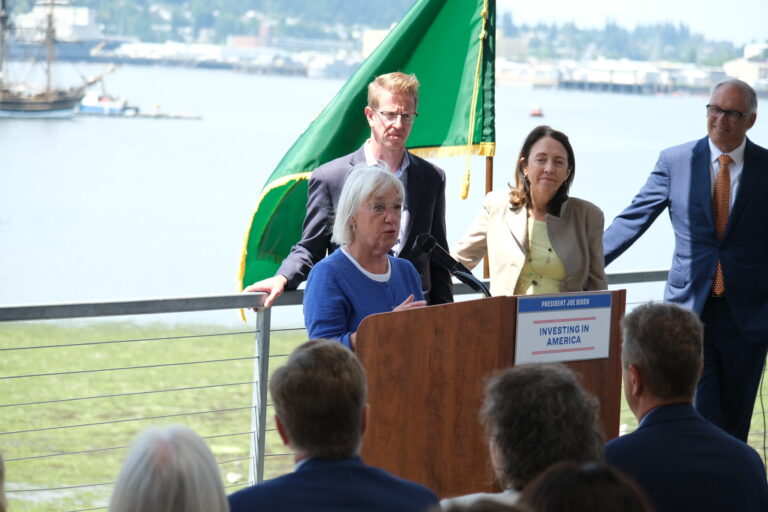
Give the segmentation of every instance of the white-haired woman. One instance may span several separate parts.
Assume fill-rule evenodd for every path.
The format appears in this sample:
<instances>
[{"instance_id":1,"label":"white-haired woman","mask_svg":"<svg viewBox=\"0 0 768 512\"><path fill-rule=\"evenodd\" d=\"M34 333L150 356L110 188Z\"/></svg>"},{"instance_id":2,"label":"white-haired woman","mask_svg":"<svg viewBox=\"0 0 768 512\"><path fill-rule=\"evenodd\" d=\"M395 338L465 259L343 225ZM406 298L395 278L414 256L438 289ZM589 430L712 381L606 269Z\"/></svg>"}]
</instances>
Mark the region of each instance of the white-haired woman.
<instances>
[{"instance_id":1,"label":"white-haired woman","mask_svg":"<svg viewBox=\"0 0 768 512\"><path fill-rule=\"evenodd\" d=\"M304 316L309 338L337 339L349 348L354 349L356 332L361 321L368 315L396 310L404 310L426 305L417 271L409 261L391 256L389 252L398 239L405 190L399 179L389 170L375 167L353 169L346 181L340 197L334 220L332 239L341 248L314 266L308 277L304 299Z\"/></svg>"},{"instance_id":2,"label":"white-haired woman","mask_svg":"<svg viewBox=\"0 0 768 512\"><path fill-rule=\"evenodd\" d=\"M218 467L212 453L202 438L188 427L181 425L173 425L162 428L150 428L139 435L133 444L124 463L114 489L109 508L109 512L228 512L229 508Z\"/></svg>"}]
</instances>

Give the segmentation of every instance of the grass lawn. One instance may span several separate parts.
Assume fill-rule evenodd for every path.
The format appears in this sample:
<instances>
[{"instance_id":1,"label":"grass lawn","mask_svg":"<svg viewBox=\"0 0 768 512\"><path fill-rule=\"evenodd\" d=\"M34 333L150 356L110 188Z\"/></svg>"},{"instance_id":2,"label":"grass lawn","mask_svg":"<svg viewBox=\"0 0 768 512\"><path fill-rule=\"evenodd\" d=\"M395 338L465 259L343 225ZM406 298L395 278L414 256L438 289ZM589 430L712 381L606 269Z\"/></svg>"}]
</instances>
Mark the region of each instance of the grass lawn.
<instances>
[{"instance_id":1,"label":"grass lawn","mask_svg":"<svg viewBox=\"0 0 768 512\"><path fill-rule=\"evenodd\" d=\"M116 479L127 446L138 432L149 426L176 423L187 424L207 439L220 467L228 493L247 484L248 476L255 335L246 323L231 329L222 326L145 324L126 322L71 323L40 322L0 324L0 448L6 460L7 492L13 512L78 510L107 505L112 486L75 487L93 483L110 484ZM272 333L271 354L287 354L307 337L303 330ZM291 457L269 456L266 465L266 478L290 471L293 463ZM275 431L268 432L266 454L286 453ZM270 360L271 370L282 363L284 357L276 356ZM273 428L270 409L268 429ZM13 491L47 489L31 492Z\"/></svg>"},{"instance_id":2,"label":"grass lawn","mask_svg":"<svg viewBox=\"0 0 768 512\"><path fill-rule=\"evenodd\" d=\"M12 512L72 511L106 507L126 450L136 433L153 424L184 423L203 435L217 458L228 494L248 484L252 387L255 346L253 328L246 323L232 326L146 324L114 321L81 322L0 323L0 450L6 459L7 489ZM265 476L270 478L290 471L294 462L274 431L271 407L268 412ZM270 370L280 366L292 349L307 338L304 330L272 332ZM765 459L763 404L758 396L750 442ZM637 422L624 401L621 416L621 432L634 431Z\"/></svg>"}]
</instances>

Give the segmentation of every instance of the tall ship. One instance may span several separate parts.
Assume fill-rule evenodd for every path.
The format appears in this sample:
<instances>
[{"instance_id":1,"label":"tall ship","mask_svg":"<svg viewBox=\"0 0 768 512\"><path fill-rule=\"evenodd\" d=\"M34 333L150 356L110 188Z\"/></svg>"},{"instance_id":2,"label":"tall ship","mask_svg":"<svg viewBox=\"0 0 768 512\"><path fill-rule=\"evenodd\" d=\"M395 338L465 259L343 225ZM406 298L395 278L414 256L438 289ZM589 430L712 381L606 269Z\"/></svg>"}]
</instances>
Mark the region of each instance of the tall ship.
<instances>
[{"instance_id":1,"label":"tall ship","mask_svg":"<svg viewBox=\"0 0 768 512\"><path fill-rule=\"evenodd\" d=\"M134 40L127 37L106 35L98 21L95 10L88 7L74 5L68 0L56 0L53 23L56 30L56 36L54 46L57 61L88 61L101 51L113 50L122 44ZM39 57L44 49L45 33L50 9L48 0L38 0L27 13L14 13L12 24L12 32L6 40L6 58L17 61L33 60Z\"/></svg>"},{"instance_id":2,"label":"tall ship","mask_svg":"<svg viewBox=\"0 0 768 512\"><path fill-rule=\"evenodd\" d=\"M84 97L88 86L99 81L101 77L89 79L77 86L62 88L53 86L51 76L55 58L54 44L56 37L54 22L54 8L56 4L55 0L47 0L48 11L45 27L43 46L45 50L45 86L40 90L23 83L11 83L5 78L6 43L9 30L9 14L7 8L7 0L0 0L0 117L17 117L64 118L73 116L75 108Z\"/></svg>"}]
</instances>

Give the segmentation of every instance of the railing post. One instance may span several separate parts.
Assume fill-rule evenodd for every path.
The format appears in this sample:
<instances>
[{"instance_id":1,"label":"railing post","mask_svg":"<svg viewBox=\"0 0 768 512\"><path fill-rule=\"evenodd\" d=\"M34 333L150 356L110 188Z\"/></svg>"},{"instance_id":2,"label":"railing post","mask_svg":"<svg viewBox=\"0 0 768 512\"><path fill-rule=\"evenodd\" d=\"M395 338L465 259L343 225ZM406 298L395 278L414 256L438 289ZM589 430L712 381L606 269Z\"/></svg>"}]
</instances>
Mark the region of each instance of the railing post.
<instances>
[{"instance_id":1,"label":"railing post","mask_svg":"<svg viewBox=\"0 0 768 512\"><path fill-rule=\"evenodd\" d=\"M251 426L252 433L250 447L250 453L249 480L252 485L264 481L264 465L266 426L266 415L268 391L268 369L270 346L270 309L261 307L257 309L256 322L256 335L255 344L256 356L254 360L253 378L254 383L252 395Z\"/></svg>"}]
</instances>

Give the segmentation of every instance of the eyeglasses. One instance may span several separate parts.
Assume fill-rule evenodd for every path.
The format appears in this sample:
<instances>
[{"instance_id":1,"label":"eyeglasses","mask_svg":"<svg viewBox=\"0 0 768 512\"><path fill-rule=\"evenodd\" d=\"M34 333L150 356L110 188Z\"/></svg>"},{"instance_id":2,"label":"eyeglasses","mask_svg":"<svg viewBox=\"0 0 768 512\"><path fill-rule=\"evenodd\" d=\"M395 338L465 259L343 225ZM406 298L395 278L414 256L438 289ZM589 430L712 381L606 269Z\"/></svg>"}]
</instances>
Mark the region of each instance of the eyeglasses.
<instances>
[{"instance_id":1,"label":"eyeglasses","mask_svg":"<svg viewBox=\"0 0 768 512\"><path fill-rule=\"evenodd\" d=\"M709 104L706 105L707 111L709 116L714 117L718 117L722 114L729 120L734 122L746 117L750 115L750 113L744 113L739 111L719 108L720 107Z\"/></svg>"},{"instance_id":2,"label":"eyeglasses","mask_svg":"<svg viewBox=\"0 0 768 512\"><path fill-rule=\"evenodd\" d=\"M416 112L412 113L400 113L388 111L373 110L388 124L394 123L399 117L403 125L409 125L413 123L415 119L418 115Z\"/></svg>"},{"instance_id":3,"label":"eyeglasses","mask_svg":"<svg viewBox=\"0 0 768 512\"><path fill-rule=\"evenodd\" d=\"M381 202L375 202L369 203L369 207L372 213L376 215L381 215L385 213L388 207L396 214L401 214L403 209L403 205L402 201L395 201L391 203Z\"/></svg>"}]
</instances>

